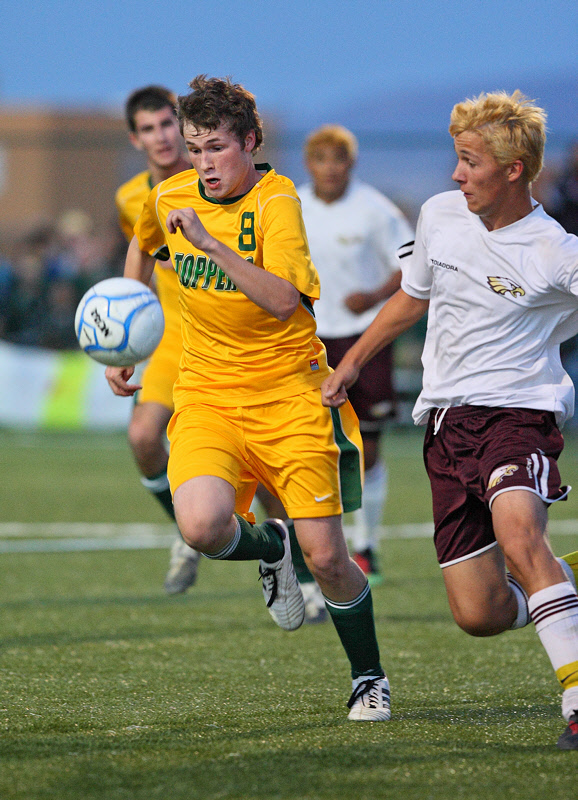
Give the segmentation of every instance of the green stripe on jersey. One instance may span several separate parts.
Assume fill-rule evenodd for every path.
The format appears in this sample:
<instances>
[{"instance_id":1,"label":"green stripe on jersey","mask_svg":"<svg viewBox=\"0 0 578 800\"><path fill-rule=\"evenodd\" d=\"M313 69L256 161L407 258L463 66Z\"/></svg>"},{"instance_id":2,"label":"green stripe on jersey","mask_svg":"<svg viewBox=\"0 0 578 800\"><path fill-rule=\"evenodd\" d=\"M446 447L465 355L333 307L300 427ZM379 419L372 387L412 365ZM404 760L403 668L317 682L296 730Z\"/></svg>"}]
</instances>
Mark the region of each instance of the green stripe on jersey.
<instances>
[{"instance_id":1,"label":"green stripe on jersey","mask_svg":"<svg viewBox=\"0 0 578 800\"><path fill-rule=\"evenodd\" d=\"M362 495L361 466L361 454L358 447L348 439L343 430L340 414L338 408L330 408L334 430L335 441L340 451L339 460L339 471L341 495L344 512L350 512L360 508Z\"/></svg>"}]
</instances>

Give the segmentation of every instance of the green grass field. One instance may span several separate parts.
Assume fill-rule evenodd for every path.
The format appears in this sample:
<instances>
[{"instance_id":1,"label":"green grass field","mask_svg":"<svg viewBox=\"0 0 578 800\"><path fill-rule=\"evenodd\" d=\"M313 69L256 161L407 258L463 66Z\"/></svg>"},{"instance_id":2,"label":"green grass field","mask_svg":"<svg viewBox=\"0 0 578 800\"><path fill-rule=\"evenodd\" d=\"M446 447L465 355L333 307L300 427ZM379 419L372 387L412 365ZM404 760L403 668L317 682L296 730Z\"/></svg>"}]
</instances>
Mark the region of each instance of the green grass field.
<instances>
[{"instance_id":1,"label":"green grass field","mask_svg":"<svg viewBox=\"0 0 578 800\"><path fill-rule=\"evenodd\" d=\"M184 596L168 599L161 588L168 560L166 550L4 554L0 556L0 799L5 800L139 800L286 799L368 800L376 798L494 800L507 797L564 800L575 797L578 754L558 751L553 744L564 726L559 713L559 691L547 659L531 627L490 639L468 638L451 620L432 544L428 539L387 539L380 547L386 582L373 593L382 656L392 684L393 718L389 724L347 723L348 667L331 624L285 633L274 626L264 608L255 564L202 562L197 585ZM165 522L164 517L140 485L122 435L24 435L0 431L0 522ZM429 494L421 461L421 432L392 431L385 446L391 470L391 494L385 522L392 525L430 520ZM578 519L578 441L570 438L561 464L563 478L577 487L574 498L551 509L551 519ZM578 523L575 534L552 536L557 554L578 548Z\"/></svg>"}]
</instances>

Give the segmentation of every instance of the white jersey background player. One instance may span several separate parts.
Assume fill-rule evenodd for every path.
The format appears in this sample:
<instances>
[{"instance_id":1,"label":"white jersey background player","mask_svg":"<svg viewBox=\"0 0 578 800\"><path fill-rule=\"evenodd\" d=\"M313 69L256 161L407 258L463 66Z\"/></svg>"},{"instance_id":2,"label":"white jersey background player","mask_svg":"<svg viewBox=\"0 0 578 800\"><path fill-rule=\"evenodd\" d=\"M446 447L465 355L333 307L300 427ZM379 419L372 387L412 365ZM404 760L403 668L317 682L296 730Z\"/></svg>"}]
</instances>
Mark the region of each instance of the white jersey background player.
<instances>
[{"instance_id":1,"label":"white jersey background player","mask_svg":"<svg viewBox=\"0 0 578 800\"><path fill-rule=\"evenodd\" d=\"M403 285L325 383L322 391L327 405L339 406L364 362L429 310L427 336L424 351L424 386L414 412L417 423L428 420L423 452L432 490L436 549L453 615L460 628L475 636L492 635L533 622L563 690L562 713L569 725L557 741L560 749L578 749L578 552L557 560L550 549L547 532L547 507L566 496L569 488L562 486L556 461L564 445L559 427L573 411L574 389L560 362L559 343L578 331L578 238L567 233L531 198L530 187L542 167L545 138L545 112L519 93L498 92L457 104L452 111L450 129L459 163L452 176L462 190L436 196L424 205L417 225L415 248L403 251Z\"/></svg>"},{"instance_id":2,"label":"white jersey background player","mask_svg":"<svg viewBox=\"0 0 578 800\"><path fill-rule=\"evenodd\" d=\"M305 143L305 162L313 182L298 188L312 258L320 277L321 297L315 304L317 333L327 347L329 366L336 366L344 354L371 323L386 299L399 289L401 275L396 252L399 247L413 238L413 231L401 211L387 198L373 187L351 178L357 155L357 141L350 131L339 125L326 125L310 134ZM366 366L349 397L359 418L364 445L365 477L362 508L354 512L353 557L373 583L379 582L380 576L375 555L377 526L381 523L387 492L387 469L379 451L380 437L385 423L393 411L392 348L386 348Z\"/></svg>"}]
</instances>

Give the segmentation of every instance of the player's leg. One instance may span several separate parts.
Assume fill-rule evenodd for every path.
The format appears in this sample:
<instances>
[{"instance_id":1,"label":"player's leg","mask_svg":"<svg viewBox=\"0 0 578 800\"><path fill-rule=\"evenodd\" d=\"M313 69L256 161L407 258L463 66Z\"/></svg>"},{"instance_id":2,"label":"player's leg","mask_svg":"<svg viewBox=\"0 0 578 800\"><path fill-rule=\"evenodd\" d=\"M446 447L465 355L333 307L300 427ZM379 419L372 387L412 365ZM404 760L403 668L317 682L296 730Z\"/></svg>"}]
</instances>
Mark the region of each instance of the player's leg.
<instances>
[{"instance_id":1,"label":"player's leg","mask_svg":"<svg viewBox=\"0 0 578 800\"><path fill-rule=\"evenodd\" d=\"M172 416L168 431L171 444L169 474L178 524L185 541L211 559L228 560L259 560L264 593L270 614L280 626L287 630L294 630L302 624L304 615L303 597L292 565L288 530L282 520L267 520L260 525L254 525L254 517L249 511L257 483L245 462L245 437L242 422L242 412L236 408L216 408L208 406L190 406Z\"/></svg>"},{"instance_id":2,"label":"player's leg","mask_svg":"<svg viewBox=\"0 0 578 800\"><path fill-rule=\"evenodd\" d=\"M354 512L352 542L353 555L354 559L366 574L372 585L378 585L383 579L379 569L377 554L379 539L379 531L387 498L388 482L387 467L381 453L381 435L394 407L394 396L392 376L393 368L393 352L390 346L383 349L364 366L355 385L349 391L349 399L358 417L364 447L364 487L361 507ZM352 342L359 338L352 336Z\"/></svg>"},{"instance_id":3,"label":"player's leg","mask_svg":"<svg viewBox=\"0 0 578 800\"><path fill-rule=\"evenodd\" d=\"M510 571L523 587L529 597L528 606L538 634L563 689L562 714L569 724L558 745L564 749L578 749L578 732L573 727L578 720L570 721L578 715L578 598L573 573L564 569L559 560L554 557L547 539L547 514L545 505L540 495L524 490L513 490L495 497L492 507L495 533L505 555L506 563Z\"/></svg>"},{"instance_id":4,"label":"player's leg","mask_svg":"<svg viewBox=\"0 0 578 800\"><path fill-rule=\"evenodd\" d=\"M353 683L353 691L349 705L351 709L349 719L356 720L382 721L390 719L390 704L389 685L381 664L375 628L371 590L366 576L349 555L342 530L341 515L323 518L304 518L295 520L295 530L309 568L323 592L327 608L350 663Z\"/></svg>"},{"instance_id":5,"label":"player's leg","mask_svg":"<svg viewBox=\"0 0 578 800\"><path fill-rule=\"evenodd\" d=\"M156 499L171 518L175 521L175 514L167 475L168 453L166 445L166 429L172 414L172 408L159 402L148 401L135 404L129 425L128 434L129 443L141 475L141 482ZM165 591L169 594L181 593L194 584L197 576L199 554L185 543L179 533L171 549L170 563L164 584Z\"/></svg>"},{"instance_id":6,"label":"player's leg","mask_svg":"<svg viewBox=\"0 0 578 800\"><path fill-rule=\"evenodd\" d=\"M383 513L387 497L388 477L386 464L380 456L380 437L379 430L365 433L362 429L362 434L364 453L364 482L362 506L353 513L354 522L352 538L353 559L367 576L372 585L378 585L383 580L379 567L377 555L378 543L378 531L382 521Z\"/></svg>"},{"instance_id":7,"label":"player's leg","mask_svg":"<svg viewBox=\"0 0 578 800\"><path fill-rule=\"evenodd\" d=\"M380 663L372 607L371 591L366 577L349 556L341 524L342 511L358 508L361 498L362 446L357 419L349 402L339 409L328 409L322 406L320 390L313 390L259 410L259 422L268 421L276 436L282 422L285 437L276 454L278 461L273 470L268 470L262 457L260 479L279 496L295 524L296 532L308 566L325 594L327 609L334 623L351 664L354 683L354 693L351 699L350 720L384 720L390 717L389 688ZM266 454L265 442L255 449L257 453Z\"/></svg>"},{"instance_id":8,"label":"player's leg","mask_svg":"<svg viewBox=\"0 0 578 800\"><path fill-rule=\"evenodd\" d=\"M288 519L282 502L262 484L258 484L255 497L263 508L268 518L276 518L284 520L289 531L292 560L294 569L302 591L305 603L305 622L309 624L318 624L327 620L327 613L322 592L306 564L295 533L295 528L292 520Z\"/></svg>"}]
</instances>

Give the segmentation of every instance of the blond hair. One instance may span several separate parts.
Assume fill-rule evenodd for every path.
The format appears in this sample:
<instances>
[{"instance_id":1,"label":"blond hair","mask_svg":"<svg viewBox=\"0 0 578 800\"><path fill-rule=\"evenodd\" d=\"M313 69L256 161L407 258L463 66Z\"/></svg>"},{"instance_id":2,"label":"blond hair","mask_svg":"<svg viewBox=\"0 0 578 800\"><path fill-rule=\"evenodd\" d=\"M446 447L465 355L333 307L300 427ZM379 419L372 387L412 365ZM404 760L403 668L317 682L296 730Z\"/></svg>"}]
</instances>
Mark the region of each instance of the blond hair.
<instances>
[{"instance_id":1,"label":"blond hair","mask_svg":"<svg viewBox=\"0 0 578 800\"><path fill-rule=\"evenodd\" d=\"M353 162L356 160L358 152L358 143L356 138L353 133L343 126L336 124L328 124L312 132L307 138L305 144L305 155L308 159L317 147L324 145L328 145L344 149L349 159Z\"/></svg>"},{"instance_id":2,"label":"blond hair","mask_svg":"<svg viewBox=\"0 0 578 800\"><path fill-rule=\"evenodd\" d=\"M454 137L466 131L479 133L490 152L499 164L506 166L518 160L524 165L523 177L528 184L533 182L538 176L543 166L543 157L546 138L546 112L537 106L517 89L512 95L502 91L491 93L482 93L478 96L455 105L451 113L449 132Z\"/></svg>"}]
</instances>

